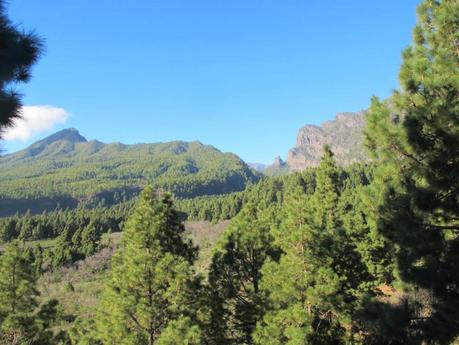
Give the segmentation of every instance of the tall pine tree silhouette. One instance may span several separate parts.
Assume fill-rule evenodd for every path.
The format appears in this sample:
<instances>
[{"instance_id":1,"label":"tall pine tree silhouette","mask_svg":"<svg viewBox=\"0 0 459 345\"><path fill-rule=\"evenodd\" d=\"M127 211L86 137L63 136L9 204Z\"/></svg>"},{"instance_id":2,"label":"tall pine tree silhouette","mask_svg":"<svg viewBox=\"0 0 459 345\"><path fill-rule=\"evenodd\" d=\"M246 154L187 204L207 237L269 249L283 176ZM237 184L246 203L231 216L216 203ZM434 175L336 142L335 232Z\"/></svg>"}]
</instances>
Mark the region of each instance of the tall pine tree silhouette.
<instances>
[{"instance_id":1,"label":"tall pine tree silhouette","mask_svg":"<svg viewBox=\"0 0 459 345\"><path fill-rule=\"evenodd\" d=\"M23 245L18 242L12 242L7 248L5 252L0 255L0 344L23 344L40 345L53 344L53 334L51 330L52 321L56 318L56 312L57 302L53 300L41 306L38 304L39 293L36 287L37 274L29 253Z\"/></svg>"},{"instance_id":2,"label":"tall pine tree silhouette","mask_svg":"<svg viewBox=\"0 0 459 345\"><path fill-rule=\"evenodd\" d=\"M21 95L16 92L12 86L17 83L22 82L27 82L30 78L31 68L38 58L42 49L42 44L40 39L32 32L27 33L20 31L17 27L13 25L7 16L5 2L4 0L0 0L0 137L4 130L13 124L14 119L20 117L21 99Z\"/></svg>"},{"instance_id":3,"label":"tall pine tree silhouette","mask_svg":"<svg viewBox=\"0 0 459 345\"><path fill-rule=\"evenodd\" d=\"M254 334L255 343L272 345L291 344L341 344L356 340L355 334L354 316L358 308L359 298L367 291L362 282L370 278L355 245L351 240L343 226L339 206L341 187L339 172L330 149L325 146L325 151L316 175L316 189L311 197L299 194L286 203L286 221L276 234L276 242L284 252L279 262L268 262L263 268L262 288L269 294L269 310L259 324Z\"/></svg>"},{"instance_id":4,"label":"tall pine tree silhouette","mask_svg":"<svg viewBox=\"0 0 459 345\"><path fill-rule=\"evenodd\" d=\"M272 224L271 213L263 209L261 205L256 206L252 203L248 203L232 221L215 249L209 273L209 282L211 293L212 324L211 331L214 344L252 344L252 333L258 320L262 317L265 302L264 295L260 290L261 276L261 268L267 259L278 260L280 252L273 244L273 237L270 232Z\"/></svg>"},{"instance_id":5,"label":"tall pine tree silhouette","mask_svg":"<svg viewBox=\"0 0 459 345\"><path fill-rule=\"evenodd\" d=\"M136 345L169 344L174 338L183 339L183 344L196 344L200 338L200 329L194 322L197 300L196 294L198 285L191 265L196 258L196 250L189 241L184 238L184 227L177 212L173 207L171 196L167 194L159 195L147 187L141 195L137 206L125 227L121 247L112 260L112 274L103 295L96 324L97 336L104 344Z\"/></svg>"},{"instance_id":6,"label":"tall pine tree silhouette","mask_svg":"<svg viewBox=\"0 0 459 345\"><path fill-rule=\"evenodd\" d=\"M414 30L412 45L404 51L399 77L401 89L393 94L389 102L383 102L374 97L367 116L366 143L379 165L372 191L372 197L378 213L378 229L396 248L397 269L396 274L413 296L423 296L407 299L405 311L410 314L403 333L407 341L414 344L429 342L447 343L459 335L459 271L457 267L459 256L459 21L459 2L455 0L424 0L418 8L418 22ZM395 333L400 334L400 325L395 325Z\"/></svg>"}]
</instances>

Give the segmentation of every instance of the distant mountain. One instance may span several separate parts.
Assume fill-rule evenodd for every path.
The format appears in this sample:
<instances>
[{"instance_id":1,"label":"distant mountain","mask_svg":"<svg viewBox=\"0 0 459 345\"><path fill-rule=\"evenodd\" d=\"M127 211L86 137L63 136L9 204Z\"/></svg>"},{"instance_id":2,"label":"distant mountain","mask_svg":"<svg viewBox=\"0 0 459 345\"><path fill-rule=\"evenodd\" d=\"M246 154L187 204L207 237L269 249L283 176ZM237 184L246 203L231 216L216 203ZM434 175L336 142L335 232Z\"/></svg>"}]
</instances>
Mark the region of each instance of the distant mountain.
<instances>
[{"instance_id":1,"label":"distant mountain","mask_svg":"<svg viewBox=\"0 0 459 345\"><path fill-rule=\"evenodd\" d=\"M85 143L88 141L75 129L71 128L69 129L65 129L55 133L33 144L27 148L15 154L4 156L2 159L2 163L18 161L30 158L40 158L61 156L72 152L75 150L75 146L79 143Z\"/></svg>"},{"instance_id":2,"label":"distant mountain","mask_svg":"<svg viewBox=\"0 0 459 345\"><path fill-rule=\"evenodd\" d=\"M247 163L249 167L250 166L253 169L259 172L263 172L266 169L267 165L262 163Z\"/></svg>"},{"instance_id":3,"label":"distant mountain","mask_svg":"<svg viewBox=\"0 0 459 345\"><path fill-rule=\"evenodd\" d=\"M65 129L33 144L23 150L0 157L0 215L30 208L34 211L53 208L58 205L72 207L82 202L103 202L111 204L131 197L147 184L170 191L179 197L193 197L203 195L223 194L243 190L247 184L258 181L260 175L252 169L237 156L231 153L224 153L213 147L199 142L187 142L179 141L160 143L127 145L119 143L106 144L96 140L88 141L75 129Z\"/></svg>"},{"instance_id":4,"label":"distant mountain","mask_svg":"<svg viewBox=\"0 0 459 345\"><path fill-rule=\"evenodd\" d=\"M365 160L366 156L362 142L362 136L364 125L364 111L355 113L350 112L337 114L334 120L324 122L321 126L307 125L299 130L295 147L289 151L286 162L290 170L297 171L303 170L308 167L317 166L323 153L323 147L327 144L331 146L338 164L345 166L357 162Z\"/></svg>"}]
</instances>

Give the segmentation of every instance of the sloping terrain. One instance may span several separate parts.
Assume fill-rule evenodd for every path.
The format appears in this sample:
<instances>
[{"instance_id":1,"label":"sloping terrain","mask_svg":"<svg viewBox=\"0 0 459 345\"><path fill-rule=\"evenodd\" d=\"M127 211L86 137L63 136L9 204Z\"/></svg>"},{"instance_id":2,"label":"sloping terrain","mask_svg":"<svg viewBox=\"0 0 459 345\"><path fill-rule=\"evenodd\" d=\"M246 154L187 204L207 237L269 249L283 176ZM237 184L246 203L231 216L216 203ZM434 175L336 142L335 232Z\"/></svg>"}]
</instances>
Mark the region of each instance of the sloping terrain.
<instances>
[{"instance_id":1,"label":"sloping terrain","mask_svg":"<svg viewBox=\"0 0 459 345\"><path fill-rule=\"evenodd\" d=\"M197 142L188 142L178 141L162 143L126 145L119 143L106 144L95 140L89 142L74 129L68 129L56 133L36 143L21 151L0 158L0 214L5 215L30 209L34 212L61 207L74 207L80 203L111 204L126 200L135 195L147 184L172 192L178 197L188 198L197 196L222 194L243 190L247 184L258 181L261 176L248 166L238 157L231 153L224 153L213 147Z\"/></svg>"}]
</instances>

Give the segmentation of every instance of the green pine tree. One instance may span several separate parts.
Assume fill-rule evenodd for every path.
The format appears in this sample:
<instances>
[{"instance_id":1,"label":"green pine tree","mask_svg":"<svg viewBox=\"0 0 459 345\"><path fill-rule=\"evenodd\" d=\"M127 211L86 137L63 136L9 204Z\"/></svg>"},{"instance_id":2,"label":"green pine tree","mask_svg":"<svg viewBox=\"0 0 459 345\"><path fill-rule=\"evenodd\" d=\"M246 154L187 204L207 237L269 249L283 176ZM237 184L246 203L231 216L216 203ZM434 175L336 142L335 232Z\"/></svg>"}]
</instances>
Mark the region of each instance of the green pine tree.
<instances>
[{"instance_id":1,"label":"green pine tree","mask_svg":"<svg viewBox=\"0 0 459 345\"><path fill-rule=\"evenodd\" d=\"M203 344L203 340L204 338L200 329L197 325L193 323L189 317L182 317L178 319L171 321L161 334L156 344L159 345L198 345Z\"/></svg>"},{"instance_id":2,"label":"green pine tree","mask_svg":"<svg viewBox=\"0 0 459 345\"><path fill-rule=\"evenodd\" d=\"M374 98L367 116L366 143L378 164L371 195L373 204L376 209L378 230L391 242L396 250L396 275L407 291L404 311L410 314L404 324L392 325L392 330L397 338L402 332L409 343L437 342L448 343L459 335L459 271L456 266L459 255L459 150L459 34L459 2L455 0L424 0L418 8L418 22L414 30L414 43L404 51L399 77L401 87L387 103Z\"/></svg>"},{"instance_id":3,"label":"green pine tree","mask_svg":"<svg viewBox=\"0 0 459 345\"><path fill-rule=\"evenodd\" d=\"M135 210L125 226L121 247L112 260L112 274L103 295L96 324L97 336L103 344L137 345L146 344L150 345L160 343L167 344L167 337L178 336L174 331L185 334L195 341L199 330L190 322L196 318L197 288L198 284L191 265L196 258L196 250L189 240L184 239L184 227L180 220L177 212L173 207L171 196L167 194L159 196L147 187L142 194ZM171 326L173 322L181 325L176 329Z\"/></svg>"},{"instance_id":4,"label":"green pine tree","mask_svg":"<svg viewBox=\"0 0 459 345\"><path fill-rule=\"evenodd\" d=\"M358 341L360 328L356 320L361 298L367 294L371 294L367 282L373 279L367 269L355 244L344 227L340 214L340 201L342 185L339 170L336 166L332 153L327 146L316 175L316 188L314 194L310 197L298 193L291 201L286 203L286 221L276 234L276 242L284 252L279 262L268 262L263 268L262 288L269 293L270 309L257 327L254 337L256 344L278 345L285 344L343 344L349 341Z\"/></svg>"},{"instance_id":5,"label":"green pine tree","mask_svg":"<svg viewBox=\"0 0 459 345\"><path fill-rule=\"evenodd\" d=\"M18 242L14 242L9 245L4 253L0 257L0 344L37 345L41 345L52 344L53 334L50 329L56 316L57 301L51 301L40 307L38 302L39 294L36 288L36 270L27 250Z\"/></svg>"},{"instance_id":6,"label":"green pine tree","mask_svg":"<svg viewBox=\"0 0 459 345\"><path fill-rule=\"evenodd\" d=\"M270 232L273 221L270 216L271 212L264 211L250 202L242 210L231 222L217 246L213 256L209 274L209 284L211 293L212 317L212 337L215 344L252 344L251 335L258 321L263 314L264 302L264 296L260 290L261 274L261 267L267 259L277 260L280 254L278 249L273 246L273 237Z\"/></svg>"},{"instance_id":7,"label":"green pine tree","mask_svg":"<svg viewBox=\"0 0 459 345\"><path fill-rule=\"evenodd\" d=\"M11 88L17 83L22 82L27 82L30 78L30 71L31 67L37 60L40 54L41 48L41 41L34 33L25 33L12 24L7 16L6 11L5 0L0 0L0 40L2 47L2 54L0 54L0 138L4 129L13 125L14 119L20 117L21 95Z\"/></svg>"}]
</instances>

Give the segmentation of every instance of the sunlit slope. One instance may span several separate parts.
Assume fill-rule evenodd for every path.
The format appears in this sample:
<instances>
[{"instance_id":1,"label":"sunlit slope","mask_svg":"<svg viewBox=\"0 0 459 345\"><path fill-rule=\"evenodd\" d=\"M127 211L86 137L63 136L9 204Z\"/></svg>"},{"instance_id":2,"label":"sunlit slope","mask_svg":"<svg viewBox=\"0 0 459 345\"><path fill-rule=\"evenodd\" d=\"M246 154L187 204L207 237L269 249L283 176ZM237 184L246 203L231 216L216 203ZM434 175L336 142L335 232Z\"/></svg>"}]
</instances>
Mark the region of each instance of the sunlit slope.
<instances>
[{"instance_id":1,"label":"sunlit slope","mask_svg":"<svg viewBox=\"0 0 459 345\"><path fill-rule=\"evenodd\" d=\"M259 179L259 175L245 164L240 158L231 153L224 153L213 147L199 142L188 142L178 141L162 143L126 145L119 143L106 144L98 141L88 141L74 129L66 129L42 140L21 151L0 158L0 195L3 209L8 208L14 203L22 209L27 205L34 207L33 200L49 204L46 208L51 207L58 199L61 204L72 206L77 203L91 201L113 203L124 200L136 194L145 184L151 184L185 198L206 195L222 194L243 190L248 183L255 182Z\"/></svg>"}]
</instances>

